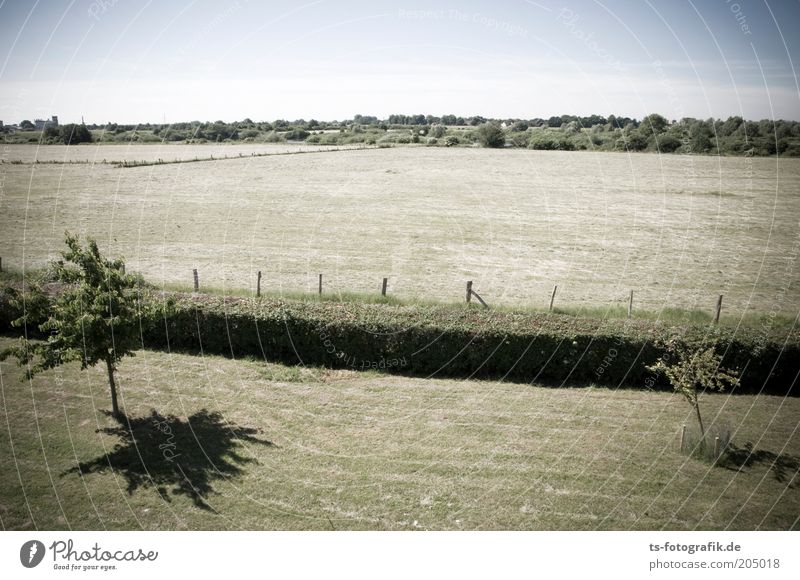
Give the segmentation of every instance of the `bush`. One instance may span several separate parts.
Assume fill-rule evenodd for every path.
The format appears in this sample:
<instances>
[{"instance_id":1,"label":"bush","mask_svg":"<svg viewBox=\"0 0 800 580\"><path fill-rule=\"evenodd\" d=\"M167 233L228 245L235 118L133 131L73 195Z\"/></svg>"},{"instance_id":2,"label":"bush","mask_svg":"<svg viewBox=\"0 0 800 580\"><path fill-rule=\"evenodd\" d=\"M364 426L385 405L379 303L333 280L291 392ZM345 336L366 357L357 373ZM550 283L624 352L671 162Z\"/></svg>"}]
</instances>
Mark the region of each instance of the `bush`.
<instances>
[{"instance_id":1,"label":"bush","mask_svg":"<svg viewBox=\"0 0 800 580\"><path fill-rule=\"evenodd\" d=\"M481 146L489 148L499 148L505 146L505 137L502 129L497 124L491 123L485 123L478 128L476 132L477 139Z\"/></svg>"},{"instance_id":2,"label":"bush","mask_svg":"<svg viewBox=\"0 0 800 580\"><path fill-rule=\"evenodd\" d=\"M509 380L592 383L613 386L625 384L641 388L669 388L669 383L647 369L668 351L675 328L645 320L599 320L542 314L522 314L448 307L382 305L378 304L238 299L204 296L179 298L175 311L148 325L144 335L146 346L190 349L225 355L249 355L294 364L300 355L305 363L336 367L359 367L361 361L402 360L406 363L395 369L408 374L487 378L503 377ZM737 330L703 325L680 328L681 344L694 350L713 336L726 366L743 370L739 391L800 395L797 389L790 393L797 369L794 362L800 358L800 332L774 337L765 343L758 330ZM337 347L332 351L323 336ZM611 364L606 364L610 353L614 354Z\"/></svg>"},{"instance_id":3,"label":"bush","mask_svg":"<svg viewBox=\"0 0 800 580\"><path fill-rule=\"evenodd\" d=\"M667 134L665 135L660 135L655 139L658 151L662 153L672 153L679 149L682 145L681 140L672 135Z\"/></svg>"},{"instance_id":4,"label":"bush","mask_svg":"<svg viewBox=\"0 0 800 580\"><path fill-rule=\"evenodd\" d=\"M445 137L444 142L445 146L449 147L456 146L460 144L460 139L455 135L449 135Z\"/></svg>"},{"instance_id":5,"label":"bush","mask_svg":"<svg viewBox=\"0 0 800 580\"><path fill-rule=\"evenodd\" d=\"M284 142L285 138L273 130L267 133L263 138L264 142L271 143Z\"/></svg>"},{"instance_id":6,"label":"bush","mask_svg":"<svg viewBox=\"0 0 800 580\"><path fill-rule=\"evenodd\" d=\"M93 141L91 133L85 125L69 124L61 126L59 130L59 139L67 145Z\"/></svg>"},{"instance_id":7,"label":"bush","mask_svg":"<svg viewBox=\"0 0 800 580\"><path fill-rule=\"evenodd\" d=\"M174 348L230 356L251 356L295 365L301 356L304 363L342 368L360 368L360 364L392 360L405 361L390 370L406 374L505 379L519 381L590 383L615 387L624 384L639 388L669 388L669 383L646 368L668 352L671 336L679 334L681 344L694 349L713 338L724 365L744 371L737 392L800 396L800 387L793 386L800 354L800 331L764 336L763 329L736 329L703 325L676 327L645 320L609 319L603 320L544 314L524 314L440 306L395 306L376 304L227 298L204 295L177 295L175 307L164 309L164 296L159 294L149 297L161 310L151 319L142 321L143 345L148 348ZM0 331L10 331L9 321L21 315L0 299Z\"/></svg>"},{"instance_id":8,"label":"bush","mask_svg":"<svg viewBox=\"0 0 800 580\"><path fill-rule=\"evenodd\" d=\"M532 135L529 141L528 148L536 150L558 150L571 151L575 149L574 142L566 135L562 133L548 132L541 131Z\"/></svg>"},{"instance_id":9,"label":"bush","mask_svg":"<svg viewBox=\"0 0 800 580\"><path fill-rule=\"evenodd\" d=\"M301 141L307 139L310 134L307 130L301 129L296 128L289 131L284 134L284 138L287 140L292 140Z\"/></svg>"}]
</instances>

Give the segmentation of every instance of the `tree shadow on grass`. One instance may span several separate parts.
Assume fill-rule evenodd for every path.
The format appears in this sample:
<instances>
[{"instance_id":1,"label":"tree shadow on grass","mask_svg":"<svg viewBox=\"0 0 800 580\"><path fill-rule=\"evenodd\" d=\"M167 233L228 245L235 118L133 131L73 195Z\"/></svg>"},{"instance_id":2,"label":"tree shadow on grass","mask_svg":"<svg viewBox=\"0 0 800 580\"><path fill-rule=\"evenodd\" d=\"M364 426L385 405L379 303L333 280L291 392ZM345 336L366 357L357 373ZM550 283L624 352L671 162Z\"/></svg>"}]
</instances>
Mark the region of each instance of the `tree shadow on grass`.
<instances>
[{"instance_id":1,"label":"tree shadow on grass","mask_svg":"<svg viewBox=\"0 0 800 580\"><path fill-rule=\"evenodd\" d=\"M764 464L768 466L777 481L783 483L788 483L789 488L795 489L799 483L797 475L800 470L800 459L791 455L785 454L777 455L771 452L754 448L752 442L747 442L742 449L730 444L722 464L726 468L738 471L756 464Z\"/></svg>"},{"instance_id":2,"label":"tree shadow on grass","mask_svg":"<svg viewBox=\"0 0 800 580\"><path fill-rule=\"evenodd\" d=\"M127 481L127 492L132 495L138 488L154 487L165 500L171 501L169 494L188 496L198 508L212 510L206 501L209 494L214 493L213 482L241 475L243 466L256 460L240 453L242 444L252 443L272 447L272 442L258 438L259 429L242 427L226 422L220 413L203 409L183 420L172 415L163 416L153 410L149 416L133 418L123 416L118 426L104 428L97 431L120 438L111 452L82 463L62 474L77 473L84 474L110 471L122 475Z\"/></svg>"}]
</instances>

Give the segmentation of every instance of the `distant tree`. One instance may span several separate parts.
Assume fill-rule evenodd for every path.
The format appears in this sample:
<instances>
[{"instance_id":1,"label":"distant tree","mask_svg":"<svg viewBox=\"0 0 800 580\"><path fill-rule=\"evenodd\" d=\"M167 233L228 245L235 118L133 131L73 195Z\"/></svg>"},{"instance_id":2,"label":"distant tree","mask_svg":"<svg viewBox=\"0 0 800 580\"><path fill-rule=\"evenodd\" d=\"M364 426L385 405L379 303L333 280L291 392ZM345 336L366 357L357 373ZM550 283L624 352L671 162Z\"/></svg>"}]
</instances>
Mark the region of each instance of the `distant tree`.
<instances>
[{"instance_id":1,"label":"distant tree","mask_svg":"<svg viewBox=\"0 0 800 580\"><path fill-rule=\"evenodd\" d=\"M309 132L303 129L299 128L295 128L284 134L285 139L290 140L305 140L310 134ZM357 126L359 130L356 132L361 132L360 126L354 124L354 133Z\"/></svg>"},{"instance_id":2,"label":"distant tree","mask_svg":"<svg viewBox=\"0 0 800 580\"><path fill-rule=\"evenodd\" d=\"M35 125L29 120L25 120L21 121L20 126L21 129L26 130L31 130L35 129Z\"/></svg>"},{"instance_id":3,"label":"distant tree","mask_svg":"<svg viewBox=\"0 0 800 580\"><path fill-rule=\"evenodd\" d=\"M59 127L59 138L63 143L68 145L85 142L92 142L92 137L91 133L85 125L67 124Z\"/></svg>"},{"instance_id":4,"label":"distant tree","mask_svg":"<svg viewBox=\"0 0 800 580\"><path fill-rule=\"evenodd\" d=\"M522 121L518 121L513 124L512 129L513 131L518 132L523 132L528 130L529 126L528 122Z\"/></svg>"},{"instance_id":5,"label":"distant tree","mask_svg":"<svg viewBox=\"0 0 800 580\"><path fill-rule=\"evenodd\" d=\"M479 142L483 147L496 148L503 147L505 143L505 137L501 128L496 123L485 123L477 129L477 138Z\"/></svg>"},{"instance_id":6,"label":"distant tree","mask_svg":"<svg viewBox=\"0 0 800 580\"><path fill-rule=\"evenodd\" d=\"M131 356L139 345L140 331L140 318L145 314L136 292L137 278L124 273L124 262L120 260L107 260L102 257L95 241L88 238L86 247L81 246L78 237L67 233L65 241L69 251L62 252L63 259L53 264L56 279L64 286L58 297L51 300L37 286L25 295L13 289L9 290L11 304L23 310L23 316L13 322L14 326L22 326L33 320L46 320L38 328L47 338L43 341L30 341L23 337L18 344L3 352L0 359L13 354L26 369L28 377L69 362L80 361L82 370L91 367L100 362L105 363L110 387L113 416L120 418L115 377L118 362L125 356Z\"/></svg>"},{"instance_id":7,"label":"distant tree","mask_svg":"<svg viewBox=\"0 0 800 580\"><path fill-rule=\"evenodd\" d=\"M689 127L689 133L690 145L692 152L699 153L707 152L713 147L712 138L712 133L705 121L696 121Z\"/></svg>"},{"instance_id":8,"label":"distant tree","mask_svg":"<svg viewBox=\"0 0 800 580\"><path fill-rule=\"evenodd\" d=\"M446 130L445 126L441 125L434 125L429 132L429 136L439 139L445 135Z\"/></svg>"},{"instance_id":9,"label":"distant tree","mask_svg":"<svg viewBox=\"0 0 800 580\"><path fill-rule=\"evenodd\" d=\"M682 140L668 133L660 135L656 138L654 140L657 150L662 153L672 153L682 146Z\"/></svg>"},{"instance_id":10,"label":"distant tree","mask_svg":"<svg viewBox=\"0 0 800 580\"><path fill-rule=\"evenodd\" d=\"M640 124L640 129L644 135L648 136L653 135L658 135L666 130L668 122L664 117L658 114L651 114L643 119Z\"/></svg>"},{"instance_id":11,"label":"distant tree","mask_svg":"<svg viewBox=\"0 0 800 580\"><path fill-rule=\"evenodd\" d=\"M617 145L618 149L629 151L642 151L647 148L648 142L647 138L637 130L626 130L633 125L628 125L623 133L623 137L618 140Z\"/></svg>"}]
</instances>

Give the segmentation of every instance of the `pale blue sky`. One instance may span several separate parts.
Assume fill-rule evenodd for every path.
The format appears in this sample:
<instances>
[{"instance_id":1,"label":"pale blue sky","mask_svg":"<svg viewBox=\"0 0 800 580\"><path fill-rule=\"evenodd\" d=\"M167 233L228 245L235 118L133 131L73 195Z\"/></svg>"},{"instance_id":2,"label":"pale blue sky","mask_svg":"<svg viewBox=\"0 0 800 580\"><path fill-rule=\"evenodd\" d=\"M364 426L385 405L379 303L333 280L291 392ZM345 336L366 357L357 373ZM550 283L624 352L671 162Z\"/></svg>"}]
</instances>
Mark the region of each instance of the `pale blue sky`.
<instances>
[{"instance_id":1,"label":"pale blue sky","mask_svg":"<svg viewBox=\"0 0 800 580\"><path fill-rule=\"evenodd\" d=\"M123 122L297 118L342 119L358 114L384 116L396 112L533 118L561 114L616 114L639 117L657 111L671 118L743 115L747 118L800 118L800 97L795 69L800 65L800 39L795 31L800 15L799 0L766 2L714 0L645 2L545 0L445 1L272 1L240 0L232 2L191 1L85 0L6 1L0 2L0 118L7 123L56 114L64 121Z\"/></svg>"}]
</instances>

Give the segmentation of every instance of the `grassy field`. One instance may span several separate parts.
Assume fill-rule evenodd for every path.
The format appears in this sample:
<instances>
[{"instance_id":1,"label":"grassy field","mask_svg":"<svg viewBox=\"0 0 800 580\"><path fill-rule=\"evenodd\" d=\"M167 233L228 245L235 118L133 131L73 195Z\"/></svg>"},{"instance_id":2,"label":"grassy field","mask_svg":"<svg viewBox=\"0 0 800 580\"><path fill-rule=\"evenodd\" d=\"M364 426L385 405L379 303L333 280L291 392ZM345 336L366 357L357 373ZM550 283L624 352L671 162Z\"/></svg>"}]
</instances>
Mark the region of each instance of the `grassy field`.
<instances>
[{"instance_id":1,"label":"grassy field","mask_svg":"<svg viewBox=\"0 0 800 580\"><path fill-rule=\"evenodd\" d=\"M75 364L37 376L32 383L19 383L19 369L8 360L0 365L3 404L0 425L0 524L5 529L784 529L800 527L798 399L714 395L701 398L707 422L731 427L735 453L725 466L712 466L677 452L679 426L690 419L690 409L679 397L664 393L594 389L550 389L534 385L407 378L144 351L121 364L120 384L133 436L103 413L109 408L107 382L100 368L81 372Z\"/></svg>"},{"instance_id":2,"label":"grassy field","mask_svg":"<svg viewBox=\"0 0 800 580\"><path fill-rule=\"evenodd\" d=\"M38 267L62 249L65 228L96 236L105 252L127 257L129 269L141 271L155 283L190 284L192 268L199 268L201 285L230 292L254 290L256 271L263 271L262 289L275 293L316 291L318 273L324 273L325 292L378 293L383 276L389 277L389 294L405 299L461 301L467 279L491 305L547 306L552 285L559 284L556 307L576 309L624 306L631 288L635 292L634 307L657 312L665 308L712 311L718 294L724 294L725 314L774 311L794 318L800 299L800 271L795 263L800 249L800 160L702 157L610 153L431 148L417 147L254 158L122 169L107 165L63 165L1 164L3 189L0 198L0 254L6 267ZM140 159L207 156L215 146L107 146L54 147L51 157ZM36 147L11 148L17 158L33 159Z\"/></svg>"}]
</instances>

